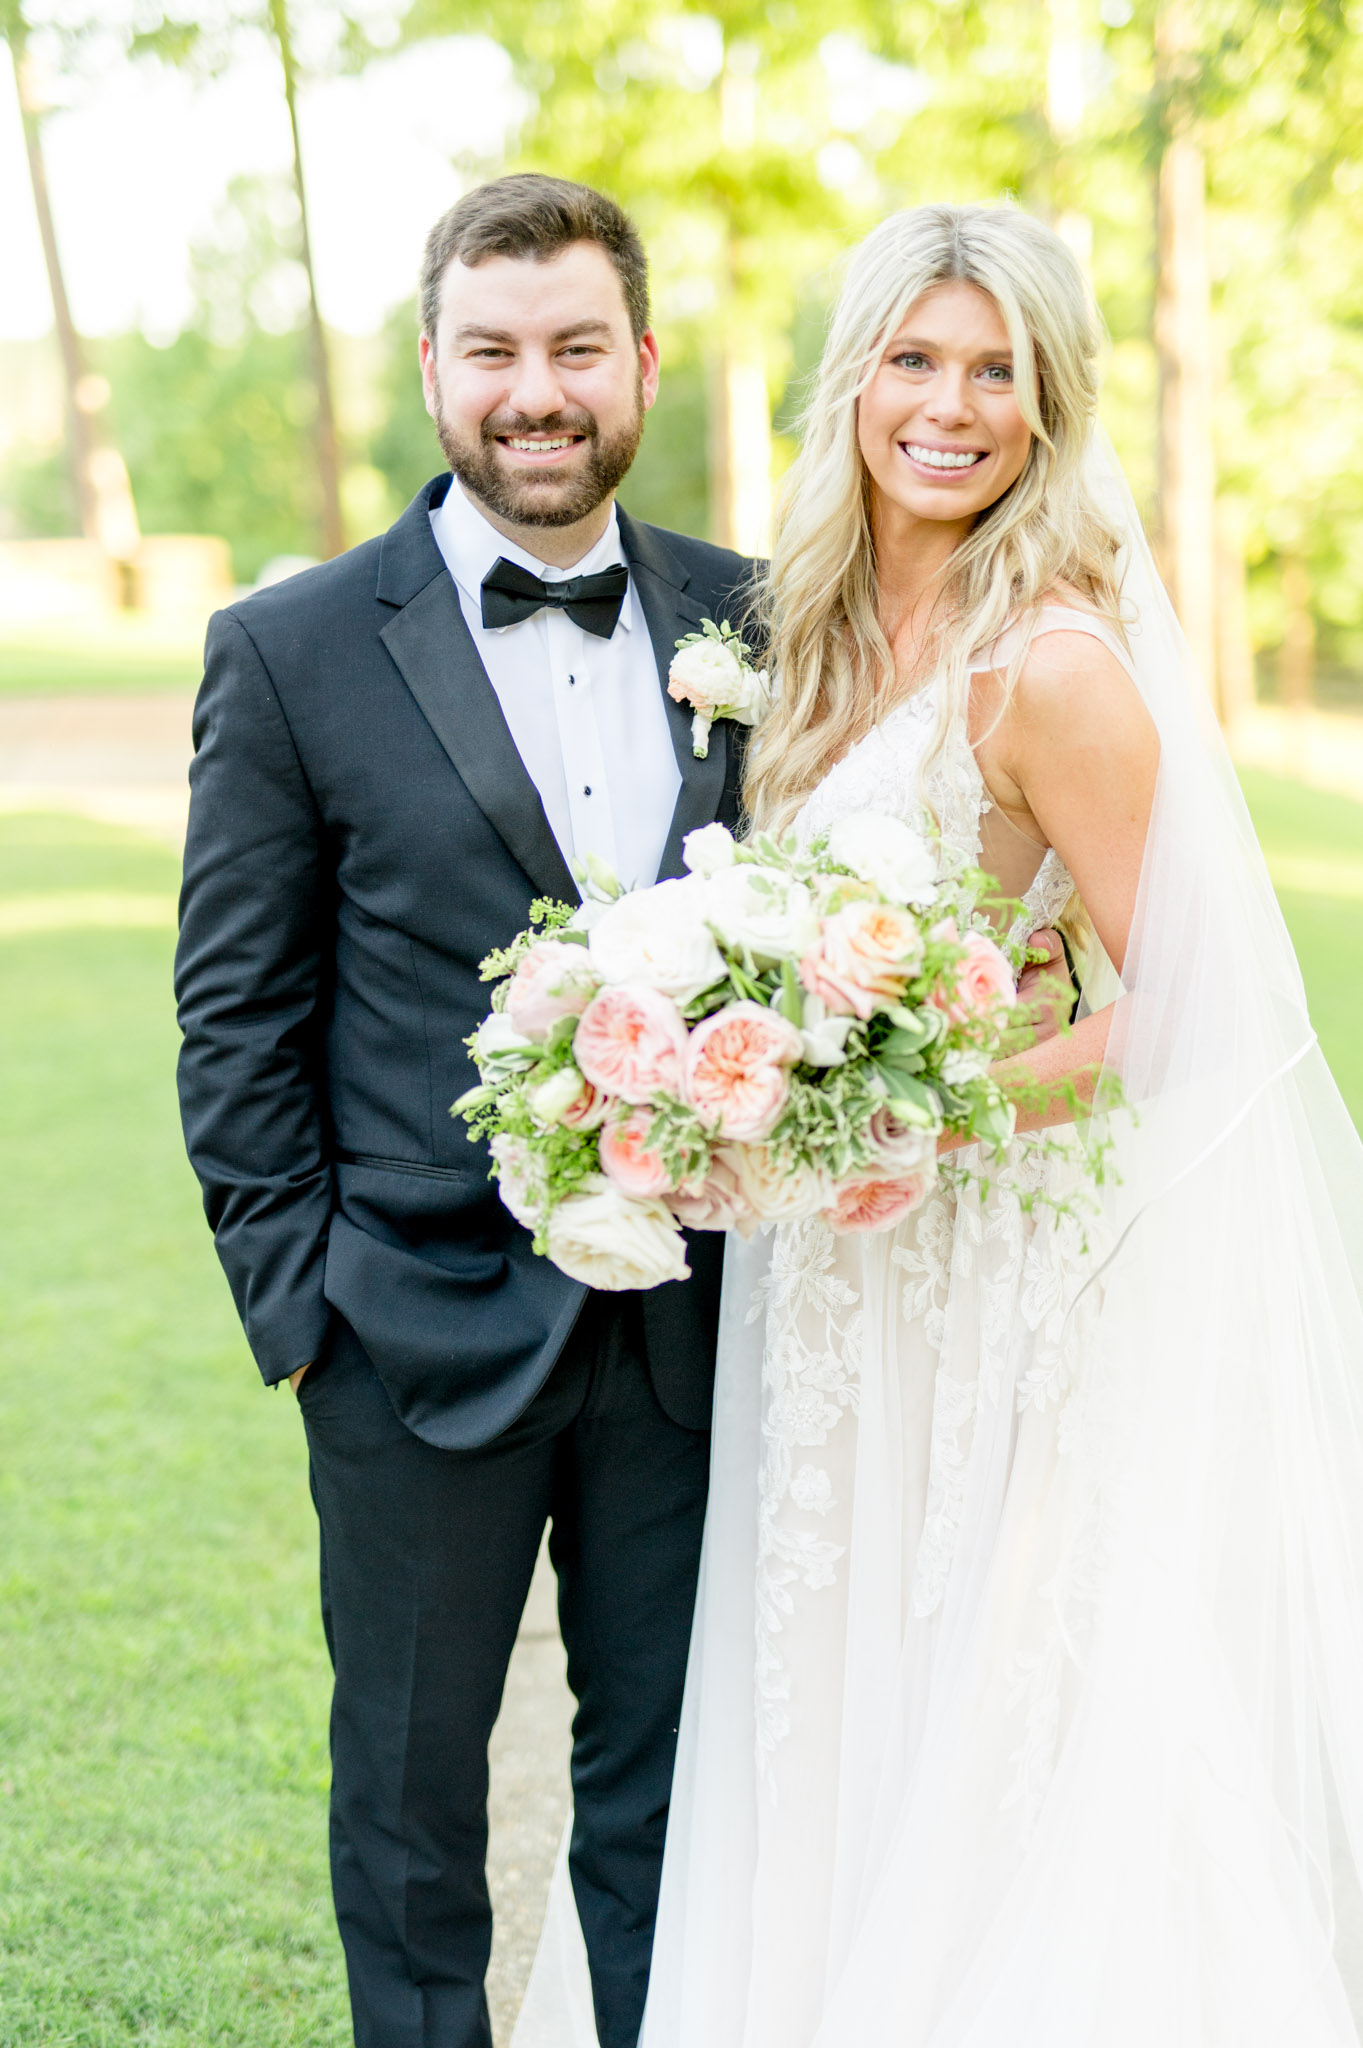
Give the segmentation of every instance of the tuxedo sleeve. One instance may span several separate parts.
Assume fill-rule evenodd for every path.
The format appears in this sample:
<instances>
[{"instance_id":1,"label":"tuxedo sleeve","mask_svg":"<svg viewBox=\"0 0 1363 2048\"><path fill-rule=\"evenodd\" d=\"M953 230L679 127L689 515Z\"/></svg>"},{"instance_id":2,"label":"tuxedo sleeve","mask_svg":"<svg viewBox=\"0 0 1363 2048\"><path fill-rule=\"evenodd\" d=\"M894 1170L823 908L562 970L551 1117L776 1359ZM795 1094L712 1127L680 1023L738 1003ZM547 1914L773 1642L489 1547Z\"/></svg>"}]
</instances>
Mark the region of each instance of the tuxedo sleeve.
<instances>
[{"instance_id":1,"label":"tuxedo sleeve","mask_svg":"<svg viewBox=\"0 0 1363 2048\"><path fill-rule=\"evenodd\" d=\"M203 682L197 702L176 985L182 1040L178 1091L187 1148L203 1190L205 1210L247 1336L266 1383L274 1383L319 1354L329 1319L322 1274L331 1208L331 1171L324 1139L320 1029L330 904L321 821L271 676L244 624L227 611L210 621Z\"/></svg>"}]
</instances>

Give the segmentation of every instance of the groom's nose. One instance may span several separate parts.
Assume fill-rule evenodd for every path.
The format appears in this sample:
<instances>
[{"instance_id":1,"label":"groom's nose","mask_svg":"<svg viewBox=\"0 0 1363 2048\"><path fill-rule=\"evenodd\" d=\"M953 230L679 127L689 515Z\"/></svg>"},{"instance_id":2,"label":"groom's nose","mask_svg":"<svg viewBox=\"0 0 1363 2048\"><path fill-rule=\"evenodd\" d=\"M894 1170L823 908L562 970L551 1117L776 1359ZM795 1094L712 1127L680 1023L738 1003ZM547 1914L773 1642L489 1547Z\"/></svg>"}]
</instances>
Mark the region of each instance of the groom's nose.
<instances>
[{"instance_id":1,"label":"groom's nose","mask_svg":"<svg viewBox=\"0 0 1363 2048\"><path fill-rule=\"evenodd\" d=\"M518 353L506 394L506 404L527 419L544 418L563 410L565 396L559 376L547 349L523 349Z\"/></svg>"}]
</instances>

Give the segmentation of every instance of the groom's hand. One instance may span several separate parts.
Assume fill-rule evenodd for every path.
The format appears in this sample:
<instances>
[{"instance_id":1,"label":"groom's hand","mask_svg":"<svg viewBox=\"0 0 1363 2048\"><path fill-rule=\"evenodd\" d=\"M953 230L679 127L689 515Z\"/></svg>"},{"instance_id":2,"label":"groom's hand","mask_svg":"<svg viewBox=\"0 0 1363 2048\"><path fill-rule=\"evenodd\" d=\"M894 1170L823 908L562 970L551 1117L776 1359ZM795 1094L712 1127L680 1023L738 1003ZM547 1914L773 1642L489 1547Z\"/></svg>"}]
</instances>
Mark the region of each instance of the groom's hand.
<instances>
[{"instance_id":1,"label":"groom's hand","mask_svg":"<svg viewBox=\"0 0 1363 2048\"><path fill-rule=\"evenodd\" d=\"M1060 934L1052 928L1044 928L1030 935L1030 950L1047 952L1047 960L1028 965L1018 980L1018 1002L1030 1011L1034 1042L1041 1043L1055 1036L1069 1020L1075 1001L1075 991Z\"/></svg>"},{"instance_id":2,"label":"groom's hand","mask_svg":"<svg viewBox=\"0 0 1363 2048\"><path fill-rule=\"evenodd\" d=\"M310 1368L310 1361L289 1375L289 1382L291 1389L296 1393L303 1377Z\"/></svg>"}]
</instances>

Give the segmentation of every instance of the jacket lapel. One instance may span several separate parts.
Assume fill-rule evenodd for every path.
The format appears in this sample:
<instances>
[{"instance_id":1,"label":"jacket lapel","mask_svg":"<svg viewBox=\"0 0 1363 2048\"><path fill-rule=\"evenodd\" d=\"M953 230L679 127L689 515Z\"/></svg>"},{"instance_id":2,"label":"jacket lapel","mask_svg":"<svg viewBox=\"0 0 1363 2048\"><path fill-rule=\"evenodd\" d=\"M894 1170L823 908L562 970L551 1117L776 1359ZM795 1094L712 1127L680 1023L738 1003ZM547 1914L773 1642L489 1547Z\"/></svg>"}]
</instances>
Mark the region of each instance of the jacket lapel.
<instances>
[{"instance_id":1,"label":"jacket lapel","mask_svg":"<svg viewBox=\"0 0 1363 2048\"><path fill-rule=\"evenodd\" d=\"M698 760L693 753L691 733L692 712L666 695L667 676L679 637L698 629L705 610L687 591L689 575L654 529L637 524L619 507L617 511L623 548L647 624L681 780L681 786L659 868L659 880L683 874L682 847L686 834L714 820L723 797L729 740L727 721L712 725L707 756Z\"/></svg>"},{"instance_id":2,"label":"jacket lapel","mask_svg":"<svg viewBox=\"0 0 1363 2048\"><path fill-rule=\"evenodd\" d=\"M429 513L452 481L446 475L427 485L382 541L377 596L397 608L379 635L432 729L470 793L530 880L547 896L574 903L580 894L547 820L538 793L523 764L464 619L460 601L430 529Z\"/></svg>"}]
</instances>

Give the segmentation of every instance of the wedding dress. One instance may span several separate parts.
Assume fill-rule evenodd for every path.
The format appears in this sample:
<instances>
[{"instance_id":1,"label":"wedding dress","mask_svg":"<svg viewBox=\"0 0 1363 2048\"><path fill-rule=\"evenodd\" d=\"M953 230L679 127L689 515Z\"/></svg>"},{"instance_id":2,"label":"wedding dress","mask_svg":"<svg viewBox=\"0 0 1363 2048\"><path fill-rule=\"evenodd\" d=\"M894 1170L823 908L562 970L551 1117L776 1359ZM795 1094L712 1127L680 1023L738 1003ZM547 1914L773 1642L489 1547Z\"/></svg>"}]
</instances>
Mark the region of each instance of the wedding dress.
<instances>
[{"instance_id":1,"label":"wedding dress","mask_svg":"<svg viewBox=\"0 0 1363 2048\"><path fill-rule=\"evenodd\" d=\"M643 2048L1333 2048L1358 2042L1363 1978L1363 1321L1357 1272L1363 1154L1310 1033L1297 970L1227 762L1119 478L1101 449L1094 456L1127 535L1128 638L1077 612L1049 607L1036 628L1092 634L1134 675L1161 732L1160 786L1108 1055L1132 1109L1113 1132L1120 1178L1085 1212L1079 1148L1022 1138L985 1185L939 1186L917 1213L884 1234L836 1237L816 1218L727 1248L711 1490ZM797 825L807 838L858 810L914 817L926 795L950 857L975 862L987 796L963 725L922 776L937 707L930 683L850 751L808 799ZM581 1948L562 1867L515 2048L588 2048L593 2039ZM1053 921L1072 886L1052 851L1030 885L1022 931Z\"/></svg>"}]
</instances>

